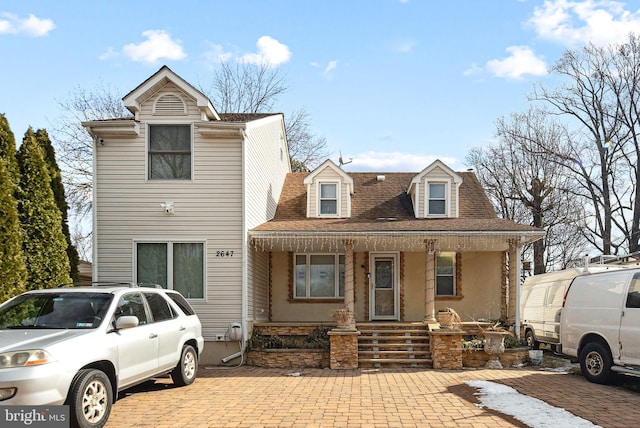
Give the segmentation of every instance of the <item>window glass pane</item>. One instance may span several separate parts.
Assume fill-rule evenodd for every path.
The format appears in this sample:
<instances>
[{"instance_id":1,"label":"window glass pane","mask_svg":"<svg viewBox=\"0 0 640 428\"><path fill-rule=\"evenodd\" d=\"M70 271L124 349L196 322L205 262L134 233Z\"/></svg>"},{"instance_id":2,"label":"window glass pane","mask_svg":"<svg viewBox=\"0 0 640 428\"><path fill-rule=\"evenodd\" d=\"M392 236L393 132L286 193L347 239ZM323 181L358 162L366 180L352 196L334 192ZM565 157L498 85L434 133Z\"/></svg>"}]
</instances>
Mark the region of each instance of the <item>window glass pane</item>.
<instances>
[{"instance_id":1,"label":"window glass pane","mask_svg":"<svg viewBox=\"0 0 640 428\"><path fill-rule=\"evenodd\" d=\"M442 295L451 296L455 295L455 254L441 254L436 257L436 295Z\"/></svg>"},{"instance_id":2,"label":"window glass pane","mask_svg":"<svg viewBox=\"0 0 640 428\"><path fill-rule=\"evenodd\" d=\"M190 125L153 125L149 127L149 179L191 179L191 129Z\"/></svg>"},{"instance_id":3,"label":"window glass pane","mask_svg":"<svg viewBox=\"0 0 640 428\"><path fill-rule=\"evenodd\" d=\"M310 297L335 297L335 277L336 273L335 268L335 257L332 255L310 255Z\"/></svg>"},{"instance_id":4,"label":"window glass pane","mask_svg":"<svg viewBox=\"0 0 640 428\"><path fill-rule=\"evenodd\" d=\"M296 255L295 278L295 297L308 297L306 293L306 255Z\"/></svg>"},{"instance_id":5,"label":"window glass pane","mask_svg":"<svg viewBox=\"0 0 640 428\"><path fill-rule=\"evenodd\" d=\"M429 214L445 214L445 201L434 200L430 200L429 203Z\"/></svg>"},{"instance_id":6,"label":"window glass pane","mask_svg":"<svg viewBox=\"0 0 640 428\"><path fill-rule=\"evenodd\" d=\"M345 293L345 256L340 254L339 259L339 292L338 296L340 297L344 297Z\"/></svg>"},{"instance_id":7,"label":"window glass pane","mask_svg":"<svg viewBox=\"0 0 640 428\"><path fill-rule=\"evenodd\" d=\"M635 274L630 284L626 304L626 308L640 308L640 274Z\"/></svg>"},{"instance_id":8,"label":"window glass pane","mask_svg":"<svg viewBox=\"0 0 640 428\"><path fill-rule=\"evenodd\" d=\"M167 244L163 243L137 243L137 282L144 283L161 285L163 288L167 288L168 284L167 277Z\"/></svg>"},{"instance_id":9,"label":"window glass pane","mask_svg":"<svg viewBox=\"0 0 640 428\"><path fill-rule=\"evenodd\" d=\"M336 184L321 184L321 198L324 199L336 199Z\"/></svg>"},{"instance_id":10,"label":"window glass pane","mask_svg":"<svg viewBox=\"0 0 640 428\"><path fill-rule=\"evenodd\" d=\"M445 197L445 185L440 183L438 184L430 184L429 187L429 198L432 199L444 199Z\"/></svg>"},{"instance_id":11,"label":"window glass pane","mask_svg":"<svg viewBox=\"0 0 640 428\"><path fill-rule=\"evenodd\" d=\"M321 214L336 214L337 212L337 201L333 200L322 200L320 210Z\"/></svg>"},{"instance_id":12,"label":"window glass pane","mask_svg":"<svg viewBox=\"0 0 640 428\"><path fill-rule=\"evenodd\" d=\"M436 295L447 295L454 296L454 288L453 277L438 277L436 285Z\"/></svg>"},{"instance_id":13,"label":"window glass pane","mask_svg":"<svg viewBox=\"0 0 640 428\"><path fill-rule=\"evenodd\" d=\"M176 154L172 155L160 154L150 154L150 179L191 179L191 164L190 155Z\"/></svg>"},{"instance_id":14,"label":"window glass pane","mask_svg":"<svg viewBox=\"0 0 640 428\"><path fill-rule=\"evenodd\" d=\"M154 293L144 293L146 299L150 307L154 322L158 322L171 319L174 317L173 313L168 303L161 295Z\"/></svg>"},{"instance_id":15,"label":"window glass pane","mask_svg":"<svg viewBox=\"0 0 640 428\"><path fill-rule=\"evenodd\" d=\"M115 314L116 318L123 316L137 316L140 325L147 324L147 317L141 294L139 293L130 293L120 297Z\"/></svg>"},{"instance_id":16,"label":"window glass pane","mask_svg":"<svg viewBox=\"0 0 640 428\"><path fill-rule=\"evenodd\" d=\"M202 243L173 243L173 289L179 292L186 298L204 298L204 247Z\"/></svg>"}]
</instances>

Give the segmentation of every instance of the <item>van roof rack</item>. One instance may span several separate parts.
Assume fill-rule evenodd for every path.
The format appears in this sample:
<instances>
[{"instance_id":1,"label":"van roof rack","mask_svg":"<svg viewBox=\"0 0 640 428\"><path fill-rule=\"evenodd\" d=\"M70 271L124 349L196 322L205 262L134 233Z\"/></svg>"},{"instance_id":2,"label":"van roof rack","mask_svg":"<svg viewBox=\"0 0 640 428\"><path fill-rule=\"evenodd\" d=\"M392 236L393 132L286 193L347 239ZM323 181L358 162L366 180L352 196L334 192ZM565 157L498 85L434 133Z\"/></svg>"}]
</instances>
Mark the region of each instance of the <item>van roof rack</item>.
<instances>
[{"instance_id":1,"label":"van roof rack","mask_svg":"<svg viewBox=\"0 0 640 428\"><path fill-rule=\"evenodd\" d=\"M79 281L81 282L76 282L61 284L56 287L59 288L63 288L86 287L117 287L140 288L163 288L160 284L144 283L123 282L103 281Z\"/></svg>"}]
</instances>

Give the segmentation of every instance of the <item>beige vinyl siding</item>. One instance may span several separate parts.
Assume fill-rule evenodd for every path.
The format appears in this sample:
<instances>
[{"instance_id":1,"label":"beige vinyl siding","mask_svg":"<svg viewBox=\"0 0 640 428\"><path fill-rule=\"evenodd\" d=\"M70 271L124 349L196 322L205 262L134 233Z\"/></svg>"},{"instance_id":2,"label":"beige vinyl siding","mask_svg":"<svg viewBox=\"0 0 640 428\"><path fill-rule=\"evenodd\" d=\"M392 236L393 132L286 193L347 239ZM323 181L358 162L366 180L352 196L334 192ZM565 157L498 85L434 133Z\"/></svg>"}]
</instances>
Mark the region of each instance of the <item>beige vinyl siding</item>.
<instances>
[{"instance_id":1,"label":"beige vinyl siding","mask_svg":"<svg viewBox=\"0 0 640 428\"><path fill-rule=\"evenodd\" d=\"M261 251L249 251L252 269L249 272L249 284L254 284L249 290L249 304L251 308L248 314L250 320L257 321L268 321L269 315L269 293L268 289L269 267L269 253Z\"/></svg>"},{"instance_id":2,"label":"beige vinyl siding","mask_svg":"<svg viewBox=\"0 0 640 428\"><path fill-rule=\"evenodd\" d=\"M241 321L242 295L242 254L245 235L242 219L242 144L240 132L237 138L215 139L204 139L194 133L192 180L146 180L146 124L142 123L140 137L133 139L112 139L96 147L95 177L97 185L95 202L96 220L97 280L131 281L134 277L133 253L135 241L171 241L206 242L205 251L206 287L204 300L191 300L202 321L204 338L210 340L217 334L224 334L230 322ZM189 117L177 116L176 123L189 119L196 120L200 117L193 101L188 101ZM143 104L143 118L152 119L150 112L156 95ZM161 205L164 201L172 201L175 205L174 215L166 215ZM217 251L233 251L233 257L217 257ZM164 117L161 122L171 123L171 118Z\"/></svg>"},{"instance_id":3,"label":"beige vinyl siding","mask_svg":"<svg viewBox=\"0 0 640 428\"><path fill-rule=\"evenodd\" d=\"M286 175L290 171L290 167L284 137L284 131L281 126L282 122L281 115L272 116L248 123L246 129L245 169L246 183L245 188L247 205L246 210L247 229L251 229L273 218Z\"/></svg>"},{"instance_id":4,"label":"beige vinyl siding","mask_svg":"<svg viewBox=\"0 0 640 428\"><path fill-rule=\"evenodd\" d=\"M313 183L309 188L308 203L309 201L309 217L319 217L319 195L320 183L325 182L331 183L334 182L338 184L338 217L345 218L349 216L348 207L349 207L348 200L350 196L349 186L345 183L343 177L331 168L326 168L316 175Z\"/></svg>"},{"instance_id":5,"label":"beige vinyl siding","mask_svg":"<svg viewBox=\"0 0 640 428\"><path fill-rule=\"evenodd\" d=\"M420 201L418 208L419 212L418 217L423 218L428 216L428 183L446 183L448 192L447 199L447 217L455 217L457 212L457 188L450 174L440 167L436 167L421 179L418 198Z\"/></svg>"},{"instance_id":6,"label":"beige vinyl siding","mask_svg":"<svg viewBox=\"0 0 640 428\"><path fill-rule=\"evenodd\" d=\"M273 218L285 178L290 169L281 115L268 117L248 123L246 128L245 153L245 175L246 179L244 188L246 228L244 236L248 236L249 230ZM247 261L247 315L249 320L268 320L268 285L266 281L268 277L268 264L263 254L257 254L253 249L249 247Z\"/></svg>"}]
</instances>

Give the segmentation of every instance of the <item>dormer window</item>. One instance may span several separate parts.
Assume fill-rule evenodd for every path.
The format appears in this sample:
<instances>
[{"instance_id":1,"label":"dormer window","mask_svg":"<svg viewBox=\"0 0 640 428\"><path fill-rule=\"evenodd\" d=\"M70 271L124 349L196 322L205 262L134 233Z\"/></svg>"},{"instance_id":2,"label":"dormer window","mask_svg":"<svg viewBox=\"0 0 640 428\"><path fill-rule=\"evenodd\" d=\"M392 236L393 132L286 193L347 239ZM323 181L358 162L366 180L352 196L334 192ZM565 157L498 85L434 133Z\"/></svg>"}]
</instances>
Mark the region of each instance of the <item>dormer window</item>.
<instances>
[{"instance_id":1,"label":"dormer window","mask_svg":"<svg viewBox=\"0 0 640 428\"><path fill-rule=\"evenodd\" d=\"M459 200L459 188L463 181L462 176L452 170L438 159L421 172L414 176L406 192L410 196L416 218L455 218L459 216L460 201Z\"/></svg>"},{"instance_id":2,"label":"dormer window","mask_svg":"<svg viewBox=\"0 0 640 428\"><path fill-rule=\"evenodd\" d=\"M351 216L351 195L353 191L353 179L329 159L304 178L303 182L306 186L307 206L307 217L312 218L347 218Z\"/></svg>"},{"instance_id":3,"label":"dormer window","mask_svg":"<svg viewBox=\"0 0 640 428\"><path fill-rule=\"evenodd\" d=\"M320 215L334 216L338 214L337 183L320 183L320 199L319 201Z\"/></svg>"},{"instance_id":4,"label":"dormer window","mask_svg":"<svg viewBox=\"0 0 640 428\"><path fill-rule=\"evenodd\" d=\"M428 215L446 215L446 183L429 183L428 190Z\"/></svg>"}]
</instances>

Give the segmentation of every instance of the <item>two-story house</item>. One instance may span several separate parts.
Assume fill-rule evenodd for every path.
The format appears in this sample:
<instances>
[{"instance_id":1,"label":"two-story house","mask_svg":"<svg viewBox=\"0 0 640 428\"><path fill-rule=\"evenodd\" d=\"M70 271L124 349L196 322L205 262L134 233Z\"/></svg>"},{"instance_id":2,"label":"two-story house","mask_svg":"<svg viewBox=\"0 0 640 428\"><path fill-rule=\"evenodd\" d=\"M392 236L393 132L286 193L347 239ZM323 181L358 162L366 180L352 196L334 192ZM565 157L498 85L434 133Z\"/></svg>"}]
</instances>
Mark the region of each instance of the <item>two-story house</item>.
<instances>
[{"instance_id":1,"label":"two-story house","mask_svg":"<svg viewBox=\"0 0 640 428\"><path fill-rule=\"evenodd\" d=\"M122 99L133 116L83 123L94 139L93 280L155 283L178 290L189 299L202 321L206 343L202 364L234 363L256 323L331 323L336 308L348 308L359 322L417 322L428 326L435 321L436 310L452 306L465 320L502 319L517 324L517 299L522 246L543 237L543 231L498 218L473 172L456 172L438 160L418 173L347 173L329 160L309 173L291 173L283 115L279 114L219 114L205 95L164 66Z\"/></svg>"},{"instance_id":2,"label":"two-story house","mask_svg":"<svg viewBox=\"0 0 640 428\"><path fill-rule=\"evenodd\" d=\"M215 362L238 351L237 342L230 342L229 324L239 323L244 330L252 312L253 252L247 249L247 231L273 218L285 177L290 168L283 114L218 114L206 96L165 66L124 97L124 104L132 113L131 117L82 123L94 138L93 203L93 281L114 281L154 283L180 291L195 308L203 324L203 335L207 341L202 362Z\"/></svg>"}]
</instances>

